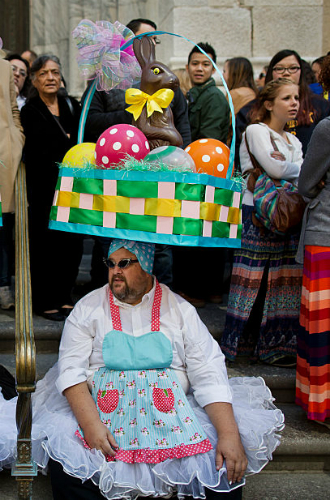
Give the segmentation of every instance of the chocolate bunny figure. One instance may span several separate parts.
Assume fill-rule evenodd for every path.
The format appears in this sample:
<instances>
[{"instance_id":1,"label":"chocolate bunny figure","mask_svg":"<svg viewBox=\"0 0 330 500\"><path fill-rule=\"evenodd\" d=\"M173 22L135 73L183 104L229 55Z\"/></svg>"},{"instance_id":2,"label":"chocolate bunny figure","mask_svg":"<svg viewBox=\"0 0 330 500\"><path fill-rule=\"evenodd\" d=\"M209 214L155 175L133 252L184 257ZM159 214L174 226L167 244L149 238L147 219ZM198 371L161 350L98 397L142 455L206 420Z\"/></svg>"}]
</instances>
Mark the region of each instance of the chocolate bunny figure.
<instances>
[{"instance_id":1,"label":"chocolate bunny figure","mask_svg":"<svg viewBox=\"0 0 330 500\"><path fill-rule=\"evenodd\" d=\"M150 37L145 36L140 39L135 39L133 43L134 52L142 70L140 90L149 95L152 95L160 89L171 89L175 91L179 85L178 77L165 65L155 60L155 45ZM149 141L150 151L160 146L166 146L170 145L179 147L183 144L182 137L176 129L174 125L173 115L170 106L164 109L162 113L158 111L154 111L152 115L148 118L146 106L144 106L140 116L137 120L133 120L133 124L143 132Z\"/></svg>"}]
</instances>

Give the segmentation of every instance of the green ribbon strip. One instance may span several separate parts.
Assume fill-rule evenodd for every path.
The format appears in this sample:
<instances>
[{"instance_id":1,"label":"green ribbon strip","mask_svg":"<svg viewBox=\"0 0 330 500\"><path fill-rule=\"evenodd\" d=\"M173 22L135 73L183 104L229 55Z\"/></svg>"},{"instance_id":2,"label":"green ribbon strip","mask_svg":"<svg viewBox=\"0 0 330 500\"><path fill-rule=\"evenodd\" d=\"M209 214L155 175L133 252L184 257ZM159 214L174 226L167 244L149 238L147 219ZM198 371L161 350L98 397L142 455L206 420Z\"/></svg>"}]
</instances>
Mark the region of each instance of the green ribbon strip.
<instances>
[{"instance_id":1,"label":"green ribbon strip","mask_svg":"<svg viewBox=\"0 0 330 500\"><path fill-rule=\"evenodd\" d=\"M70 208L69 222L74 223L86 224L99 226L103 226L103 212L100 212L92 210L75 208Z\"/></svg>"},{"instance_id":2,"label":"green ribbon strip","mask_svg":"<svg viewBox=\"0 0 330 500\"><path fill-rule=\"evenodd\" d=\"M99 179L87 178L89 179L83 178L74 178L72 191L78 193L90 194L99 195L103 195L103 180Z\"/></svg>"},{"instance_id":3,"label":"green ribbon strip","mask_svg":"<svg viewBox=\"0 0 330 500\"><path fill-rule=\"evenodd\" d=\"M117 181L117 196L123 196L131 198L158 198L158 182L150 182L128 181ZM145 174L148 175L148 173Z\"/></svg>"},{"instance_id":4,"label":"green ribbon strip","mask_svg":"<svg viewBox=\"0 0 330 500\"><path fill-rule=\"evenodd\" d=\"M184 235L198 236L202 236L203 232L203 221L196 219L190 219L180 217L182 218L174 218L173 227L173 234Z\"/></svg>"},{"instance_id":5,"label":"green ribbon strip","mask_svg":"<svg viewBox=\"0 0 330 500\"><path fill-rule=\"evenodd\" d=\"M62 177L60 174L57 179L57 181L56 185L55 190L60 190Z\"/></svg>"},{"instance_id":6,"label":"green ribbon strip","mask_svg":"<svg viewBox=\"0 0 330 500\"><path fill-rule=\"evenodd\" d=\"M97 179L139 181L144 182L147 174L148 178L148 182L168 182L192 184L210 185L217 188L226 189L239 192L242 192L242 185L234 179L235 180L230 180L212 176L205 174L189 173L175 172L171 171L165 172L153 172L120 170L104 169L92 169L59 167L59 177L66 177L83 178L88 179L90 178Z\"/></svg>"},{"instance_id":7,"label":"green ribbon strip","mask_svg":"<svg viewBox=\"0 0 330 500\"><path fill-rule=\"evenodd\" d=\"M232 206L233 198L234 193L231 191L223 189L217 189L216 187L214 195L214 203L230 207Z\"/></svg>"},{"instance_id":8,"label":"green ribbon strip","mask_svg":"<svg viewBox=\"0 0 330 500\"><path fill-rule=\"evenodd\" d=\"M50 220L52 220L56 221L57 219L57 215L58 207L56 206L52 206L50 212Z\"/></svg>"},{"instance_id":9,"label":"green ribbon strip","mask_svg":"<svg viewBox=\"0 0 330 500\"><path fill-rule=\"evenodd\" d=\"M121 213L116 213L116 228L125 230L144 231L142 232L156 233L157 223L157 216L127 214ZM103 212L77 208L70 208L69 223L81 224L95 226L99 226L103 227ZM194 219L179 217L181 218L174 218L173 225L173 235L203 236L203 221L198 219ZM212 223L212 237L217 238L229 238L230 230L230 224L225 222L216 221ZM50 220L56 221L58 207L52 207L50 213ZM238 228L237 238L241 239L242 225L239 223Z\"/></svg>"},{"instance_id":10,"label":"green ribbon strip","mask_svg":"<svg viewBox=\"0 0 330 500\"><path fill-rule=\"evenodd\" d=\"M157 225L157 217L153 216L147 216L135 215L129 214L117 213L116 218L116 227L119 229L128 229L141 231L145 231L155 233Z\"/></svg>"},{"instance_id":11,"label":"green ribbon strip","mask_svg":"<svg viewBox=\"0 0 330 500\"><path fill-rule=\"evenodd\" d=\"M229 238L230 230L230 226L228 223L224 222L213 222L212 227L212 237L227 238Z\"/></svg>"},{"instance_id":12,"label":"green ribbon strip","mask_svg":"<svg viewBox=\"0 0 330 500\"><path fill-rule=\"evenodd\" d=\"M205 185L198 184L176 183L175 188L175 198L179 200L200 201L204 201L205 197Z\"/></svg>"}]
</instances>

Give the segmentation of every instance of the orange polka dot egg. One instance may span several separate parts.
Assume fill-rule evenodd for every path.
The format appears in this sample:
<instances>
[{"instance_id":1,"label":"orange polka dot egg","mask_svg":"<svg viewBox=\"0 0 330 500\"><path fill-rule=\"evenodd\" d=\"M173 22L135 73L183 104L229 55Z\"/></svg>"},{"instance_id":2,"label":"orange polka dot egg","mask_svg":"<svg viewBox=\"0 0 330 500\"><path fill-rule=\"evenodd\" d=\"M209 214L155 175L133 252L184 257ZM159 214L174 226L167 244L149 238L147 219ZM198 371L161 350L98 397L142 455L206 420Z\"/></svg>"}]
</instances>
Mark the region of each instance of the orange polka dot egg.
<instances>
[{"instance_id":1,"label":"orange polka dot egg","mask_svg":"<svg viewBox=\"0 0 330 500\"><path fill-rule=\"evenodd\" d=\"M230 149L222 142L218 140L209 138L201 139L195 141L186 147L185 151L191 156L195 163L197 172L200 173L204 173L218 177L225 178L228 170L229 164Z\"/></svg>"}]
</instances>

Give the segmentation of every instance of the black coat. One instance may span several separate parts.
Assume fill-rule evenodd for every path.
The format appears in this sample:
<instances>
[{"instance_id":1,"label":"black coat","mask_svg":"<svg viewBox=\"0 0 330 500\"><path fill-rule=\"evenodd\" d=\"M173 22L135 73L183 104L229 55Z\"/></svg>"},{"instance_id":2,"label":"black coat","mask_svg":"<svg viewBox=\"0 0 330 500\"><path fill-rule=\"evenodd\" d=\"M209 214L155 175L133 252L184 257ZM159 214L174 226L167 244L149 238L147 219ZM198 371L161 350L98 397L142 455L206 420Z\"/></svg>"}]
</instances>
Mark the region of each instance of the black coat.
<instances>
[{"instance_id":1,"label":"black coat","mask_svg":"<svg viewBox=\"0 0 330 500\"><path fill-rule=\"evenodd\" d=\"M84 141L96 142L100 135L108 128L114 125L122 123L132 124L133 115L126 111L127 105L125 101L125 91L120 89L114 89L108 92L102 91L96 91L92 99L87 117L84 137ZM182 136L184 149L191 141L191 135L188 114L188 109L187 102L181 90L177 89L174 93L174 97L171 103L171 107L173 114L175 127ZM85 91L82 97L81 102L83 106L89 86Z\"/></svg>"},{"instance_id":2,"label":"black coat","mask_svg":"<svg viewBox=\"0 0 330 500\"><path fill-rule=\"evenodd\" d=\"M76 144L80 113L80 105L76 100L70 97L58 96L58 101L60 114L59 121L54 117L39 96L29 99L21 111L21 120L26 138L24 150L24 160L26 165L28 201L31 207L45 208L49 214L49 209L52 204L58 173L58 167L57 163L61 163L66 152ZM71 101L72 107L68 105L67 99Z\"/></svg>"}]
</instances>

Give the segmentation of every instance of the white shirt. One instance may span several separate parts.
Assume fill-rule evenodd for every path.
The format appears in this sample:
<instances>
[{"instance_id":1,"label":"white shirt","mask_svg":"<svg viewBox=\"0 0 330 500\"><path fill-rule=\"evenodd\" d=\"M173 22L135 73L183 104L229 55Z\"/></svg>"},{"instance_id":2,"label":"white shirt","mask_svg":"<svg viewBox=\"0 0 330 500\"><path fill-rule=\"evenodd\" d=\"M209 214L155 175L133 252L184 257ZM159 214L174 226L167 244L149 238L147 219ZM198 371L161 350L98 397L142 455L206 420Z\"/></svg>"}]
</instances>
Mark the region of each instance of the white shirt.
<instances>
[{"instance_id":1,"label":"white shirt","mask_svg":"<svg viewBox=\"0 0 330 500\"><path fill-rule=\"evenodd\" d=\"M285 134L289 142L285 138L270 128L264 123L249 125L243 135L240 147L240 157L241 169L243 174L248 170L252 169L253 167L245 142L245 133L247 136L248 144L251 152L270 177L289 181L296 185L297 183L303 158L302 151L302 146L299 140L293 135L287 132ZM286 160L284 161L277 160L271 157L274 148L271 142L270 135L274 139L279 151L285 156ZM253 206L253 195L250 191L246 189L243 195L243 204Z\"/></svg>"},{"instance_id":2,"label":"white shirt","mask_svg":"<svg viewBox=\"0 0 330 500\"><path fill-rule=\"evenodd\" d=\"M26 101L26 97L19 95L18 95L16 99L19 111L20 110L21 110L24 105L25 105Z\"/></svg>"},{"instance_id":3,"label":"white shirt","mask_svg":"<svg viewBox=\"0 0 330 500\"><path fill-rule=\"evenodd\" d=\"M175 371L186 393L189 388L189 383L196 400L201 407L214 402L232 402L232 396L228 381L224 357L219 346L200 319L194 307L172 291L165 285L161 284L162 296L160 315L160 331L171 341L173 352L173 360L171 366ZM67 388L85 381L90 382L96 369L104 366L102 354L102 345L105 334L113 329L109 301L109 285L105 286L92 292L80 300L66 321L61 341L59 353L59 376L56 383L57 388L61 394ZM138 337L149 332L151 328L151 313L155 291L155 283L152 290L144 296L141 302L134 306L121 302L114 297L114 302L119 306L123 332Z\"/></svg>"}]
</instances>

